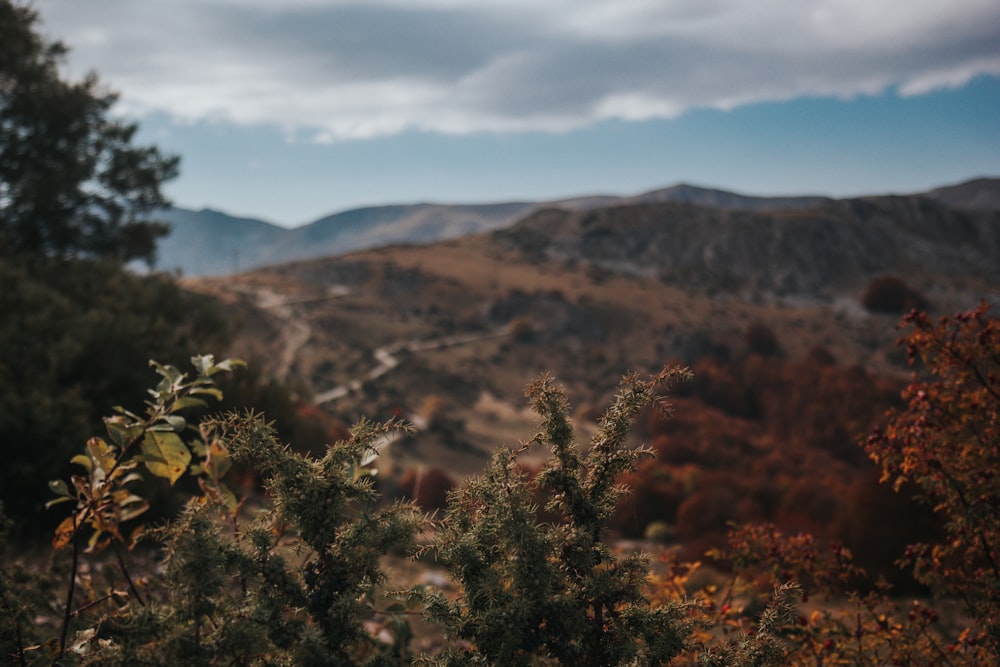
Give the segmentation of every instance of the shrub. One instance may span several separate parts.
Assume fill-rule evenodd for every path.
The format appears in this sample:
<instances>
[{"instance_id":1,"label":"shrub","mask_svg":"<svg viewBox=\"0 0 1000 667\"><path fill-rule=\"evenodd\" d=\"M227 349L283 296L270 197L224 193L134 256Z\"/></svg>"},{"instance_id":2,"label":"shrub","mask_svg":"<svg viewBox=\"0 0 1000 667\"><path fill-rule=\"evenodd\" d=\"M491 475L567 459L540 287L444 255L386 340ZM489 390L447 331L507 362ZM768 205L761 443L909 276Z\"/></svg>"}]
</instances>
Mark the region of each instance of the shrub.
<instances>
[{"instance_id":1,"label":"shrub","mask_svg":"<svg viewBox=\"0 0 1000 667\"><path fill-rule=\"evenodd\" d=\"M109 440L93 437L75 461L85 472L49 485L58 497L50 504L73 503L73 512L57 528L53 545L73 552L59 636L44 642L46 657L58 663L175 665L180 664L384 664L401 659L409 635L376 593L384 578L380 560L388 551L409 545L422 520L413 507L399 504L379 509L370 466L381 438L400 424L359 422L346 440L330 445L322 459L296 453L279 443L269 425L256 413L233 413L189 427L182 413L203 406L202 396L221 396L211 377L234 366L234 362L215 363L211 357L194 358L197 374L192 380L172 366L154 365L161 378L143 417L125 410L106 420ZM117 545L132 545L144 535L142 526L124 529L147 510L139 470L174 483L187 474L196 478L202 493L191 499L178 519L152 533L163 552L163 575L144 585L130 576ZM247 463L261 471L273 502L244 525L240 516L241 505L222 480L232 461ZM109 548L115 550L123 582L112 581L105 591L80 569L80 557ZM29 632L17 612L8 613L4 602L4 613L22 638L19 650L25 652ZM398 628L397 642L385 644L373 639L382 624ZM92 621L94 608L113 603L112 609Z\"/></svg>"},{"instance_id":2,"label":"shrub","mask_svg":"<svg viewBox=\"0 0 1000 667\"><path fill-rule=\"evenodd\" d=\"M861 298L861 302L865 309L871 312L899 315L914 309L923 309L927 307L927 302L925 297L911 288L899 277L891 275L882 275L873 279L866 288Z\"/></svg>"},{"instance_id":3,"label":"shrub","mask_svg":"<svg viewBox=\"0 0 1000 667\"><path fill-rule=\"evenodd\" d=\"M989 316L985 301L976 309L934 322L924 313L913 312L903 320L912 329L903 340L910 361L922 360L932 377L915 381L904 391L905 407L891 411L887 427L873 431L866 444L868 453L881 469L883 482L891 483L897 491L907 482L917 485L923 499L944 519L944 539L908 547L902 562L913 567L916 579L941 594L960 598L975 624L970 631L1000 656L1000 473L1000 333L1000 322Z\"/></svg>"},{"instance_id":4,"label":"shrub","mask_svg":"<svg viewBox=\"0 0 1000 667\"><path fill-rule=\"evenodd\" d=\"M749 353L758 355L764 357L771 357L778 356L781 352L781 346L776 335L771 328L762 323L754 323L747 328L744 334L744 343Z\"/></svg>"},{"instance_id":5,"label":"shrub","mask_svg":"<svg viewBox=\"0 0 1000 667\"><path fill-rule=\"evenodd\" d=\"M649 664L669 660L683 649L691 628L684 605L673 603L651 607L644 593L648 561L640 555L615 557L602 539L621 489L614 483L617 475L632 469L641 451L624 446L631 422L642 406L653 399L656 386L687 378L688 371L671 368L644 382L631 375L622 381L619 396L600 422L600 429L585 457L575 442L565 395L548 377L531 384L527 393L542 419L542 430L528 443L515 450L499 449L484 475L470 480L451 496L450 510L442 522L434 549L439 559L462 585L460 597L452 600L439 593L422 595L430 617L441 623L450 639L468 642L467 648L451 648L439 659L440 664L481 664L528 665L545 659L568 665L615 665L636 661ZM529 479L517 465L516 456L534 443L548 446L553 454L539 475ZM534 490L543 489L548 497L546 509L561 517L558 523L539 524L531 500Z\"/></svg>"}]
</instances>

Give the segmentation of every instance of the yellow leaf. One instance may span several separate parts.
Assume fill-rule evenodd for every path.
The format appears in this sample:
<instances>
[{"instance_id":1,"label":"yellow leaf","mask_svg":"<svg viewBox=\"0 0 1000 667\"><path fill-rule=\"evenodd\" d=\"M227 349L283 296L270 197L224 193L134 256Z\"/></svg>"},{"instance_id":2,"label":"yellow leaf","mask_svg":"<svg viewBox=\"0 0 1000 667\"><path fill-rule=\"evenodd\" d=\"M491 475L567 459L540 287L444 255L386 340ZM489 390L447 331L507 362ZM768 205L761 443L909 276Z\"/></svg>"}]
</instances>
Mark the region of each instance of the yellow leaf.
<instances>
[{"instance_id":1,"label":"yellow leaf","mask_svg":"<svg viewBox=\"0 0 1000 667\"><path fill-rule=\"evenodd\" d=\"M221 479L231 467L232 463L227 450L218 440L212 440L207 450L207 456L204 465L204 469L209 478L216 480Z\"/></svg>"},{"instance_id":2,"label":"yellow leaf","mask_svg":"<svg viewBox=\"0 0 1000 667\"><path fill-rule=\"evenodd\" d=\"M142 448L147 469L154 475L168 479L172 485L181 477L189 465L191 458L189 450L180 438L174 432L156 431L148 431L143 441Z\"/></svg>"},{"instance_id":3,"label":"yellow leaf","mask_svg":"<svg viewBox=\"0 0 1000 667\"><path fill-rule=\"evenodd\" d=\"M69 544L75 529L75 524L73 515L64 519L55 530L54 536L52 542L53 548L57 550Z\"/></svg>"}]
</instances>

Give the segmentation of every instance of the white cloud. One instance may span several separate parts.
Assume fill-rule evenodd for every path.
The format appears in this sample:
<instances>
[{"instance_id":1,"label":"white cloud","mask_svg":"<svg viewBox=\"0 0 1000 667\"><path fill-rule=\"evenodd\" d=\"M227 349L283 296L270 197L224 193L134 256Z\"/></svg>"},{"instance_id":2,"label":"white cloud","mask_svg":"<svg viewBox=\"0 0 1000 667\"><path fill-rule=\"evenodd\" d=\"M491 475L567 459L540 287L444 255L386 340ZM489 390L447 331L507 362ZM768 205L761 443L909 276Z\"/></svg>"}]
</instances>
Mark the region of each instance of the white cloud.
<instances>
[{"instance_id":1,"label":"white cloud","mask_svg":"<svg viewBox=\"0 0 1000 667\"><path fill-rule=\"evenodd\" d=\"M693 107L725 108L804 95L848 97L896 88L905 96L961 85L980 74L1000 75L1000 4L993 0L687 0L372 0L363 2L308 0L179 0L166 2L35 0L46 31L71 45L70 63L75 71L93 68L122 95L123 108L130 113L166 112L182 122L213 118L244 124L275 124L296 135L323 141L391 135L411 129L456 134L489 131L567 131L607 118L630 120L674 117Z\"/></svg>"}]
</instances>

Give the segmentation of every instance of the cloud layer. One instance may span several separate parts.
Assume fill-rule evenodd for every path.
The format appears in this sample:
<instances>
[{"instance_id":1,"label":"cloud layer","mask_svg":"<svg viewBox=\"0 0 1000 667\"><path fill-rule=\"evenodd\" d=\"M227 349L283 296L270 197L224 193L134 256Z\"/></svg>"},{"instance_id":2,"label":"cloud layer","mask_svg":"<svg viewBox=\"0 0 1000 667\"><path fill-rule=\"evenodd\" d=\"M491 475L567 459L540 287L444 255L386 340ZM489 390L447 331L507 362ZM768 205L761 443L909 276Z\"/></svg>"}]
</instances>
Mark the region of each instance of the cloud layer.
<instances>
[{"instance_id":1,"label":"cloud layer","mask_svg":"<svg viewBox=\"0 0 1000 667\"><path fill-rule=\"evenodd\" d=\"M45 32L69 44L72 70L96 69L106 83L122 93L123 109L133 115L164 111L181 122L214 119L248 125L275 124L297 138L320 141L371 138L413 130L451 134L483 132L572 131L606 119L637 120L674 117L692 108L721 108L807 96L851 97L895 88L900 95L916 95L944 87L958 87L980 74L1000 75L1000 3L992 0L529 0L177 0L167 2L35 0Z\"/></svg>"}]
</instances>

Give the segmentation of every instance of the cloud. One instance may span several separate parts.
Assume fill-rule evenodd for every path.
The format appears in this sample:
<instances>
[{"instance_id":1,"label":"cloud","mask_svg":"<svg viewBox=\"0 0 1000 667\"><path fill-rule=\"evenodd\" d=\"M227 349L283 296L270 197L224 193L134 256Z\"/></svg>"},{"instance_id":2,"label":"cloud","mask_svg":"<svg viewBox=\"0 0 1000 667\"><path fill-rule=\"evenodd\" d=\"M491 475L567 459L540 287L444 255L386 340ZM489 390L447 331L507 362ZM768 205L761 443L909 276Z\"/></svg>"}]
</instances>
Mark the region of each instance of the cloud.
<instances>
[{"instance_id":1,"label":"cloud","mask_svg":"<svg viewBox=\"0 0 1000 667\"><path fill-rule=\"evenodd\" d=\"M807 96L849 97L892 89L905 96L962 85L978 75L1000 75L1000 4L993 0L767 0L385 0L176 0L166 2L35 0L47 33L68 43L73 71L93 68L122 95L122 108L131 115L165 112L181 123L212 119L243 124L274 124L296 137L326 141L384 136L412 130L452 134L535 131L566 132L609 118L628 120L675 117L692 108L731 108L745 104Z\"/></svg>"}]
</instances>

